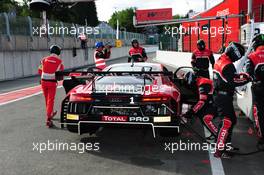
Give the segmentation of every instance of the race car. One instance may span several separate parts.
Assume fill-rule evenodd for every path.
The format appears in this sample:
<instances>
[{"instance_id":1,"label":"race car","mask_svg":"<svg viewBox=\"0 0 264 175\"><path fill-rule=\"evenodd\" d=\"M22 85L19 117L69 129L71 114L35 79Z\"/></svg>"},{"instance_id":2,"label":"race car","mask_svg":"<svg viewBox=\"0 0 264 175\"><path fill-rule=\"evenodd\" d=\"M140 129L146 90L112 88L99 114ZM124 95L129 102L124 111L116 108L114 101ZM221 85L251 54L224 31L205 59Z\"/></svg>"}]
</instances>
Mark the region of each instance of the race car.
<instances>
[{"instance_id":1,"label":"race car","mask_svg":"<svg viewBox=\"0 0 264 175\"><path fill-rule=\"evenodd\" d=\"M64 76L68 82L72 74L82 75L73 78L73 81L80 80L81 83L72 89L65 87L69 91L66 96L62 103L61 114L61 127L66 126L69 131L81 134L86 133L94 133L101 127L123 127L150 128L155 138L157 134L163 136L177 136L179 133L180 119L183 103L193 103L190 101L195 100L193 91L185 88L183 79L178 77L179 68L175 73L169 71L166 67L161 64L155 63L124 63L107 66L103 71L82 71L76 72L67 71L57 73L57 77ZM183 97L181 93L182 89L185 92ZM179 90L178 86L182 87Z\"/></svg>"}]
</instances>

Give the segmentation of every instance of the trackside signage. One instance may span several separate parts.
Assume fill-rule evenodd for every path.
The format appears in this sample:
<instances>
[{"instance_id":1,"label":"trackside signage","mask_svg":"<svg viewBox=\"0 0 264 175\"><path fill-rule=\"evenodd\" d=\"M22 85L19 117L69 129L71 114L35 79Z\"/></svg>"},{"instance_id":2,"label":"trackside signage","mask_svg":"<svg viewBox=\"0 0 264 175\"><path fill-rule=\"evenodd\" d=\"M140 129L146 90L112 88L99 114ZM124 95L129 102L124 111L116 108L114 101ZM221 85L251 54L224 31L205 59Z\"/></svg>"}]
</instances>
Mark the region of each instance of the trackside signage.
<instances>
[{"instance_id":1,"label":"trackside signage","mask_svg":"<svg viewBox=\"0 0 264 175\"><path fill-rule=\"evenodd\" d=\"M136 10L136 18L137 22L155 21L166 20L171 20L172 18L172 8L164 8L162 9L156 9L140 10Z\"/></svg>"}]
</instances>

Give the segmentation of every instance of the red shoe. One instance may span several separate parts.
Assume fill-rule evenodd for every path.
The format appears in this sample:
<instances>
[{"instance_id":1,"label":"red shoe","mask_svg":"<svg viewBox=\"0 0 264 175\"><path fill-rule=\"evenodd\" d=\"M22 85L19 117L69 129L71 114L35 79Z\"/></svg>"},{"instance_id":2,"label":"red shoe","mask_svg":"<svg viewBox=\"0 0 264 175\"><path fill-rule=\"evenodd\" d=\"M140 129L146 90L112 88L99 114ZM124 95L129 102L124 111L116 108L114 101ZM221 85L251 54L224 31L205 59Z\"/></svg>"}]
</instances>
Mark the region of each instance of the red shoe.
<instances>
[{"instance_id":1,"label":"red shoe","mask_svg":"<svg viewBox=\"0 0 264 175\"><path fill-rule=\"evenodd\" d=\"M47 128L52 128L54 126L52 121L50 120L49 119L46 123Z\"/></svg>"}]
</instances>

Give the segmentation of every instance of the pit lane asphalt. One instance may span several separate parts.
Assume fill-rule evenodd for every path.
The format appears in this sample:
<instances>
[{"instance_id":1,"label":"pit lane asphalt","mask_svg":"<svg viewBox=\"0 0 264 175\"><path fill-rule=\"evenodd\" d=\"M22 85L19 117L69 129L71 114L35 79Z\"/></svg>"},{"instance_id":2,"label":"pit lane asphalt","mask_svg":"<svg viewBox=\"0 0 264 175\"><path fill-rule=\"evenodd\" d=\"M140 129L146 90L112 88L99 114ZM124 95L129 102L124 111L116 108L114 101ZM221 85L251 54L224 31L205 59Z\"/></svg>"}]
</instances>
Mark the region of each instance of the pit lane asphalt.
<instances>
[{"instance_id":1,"label":"pit lane asphalt","mask_svg":"<svg viewBox=\"0 0 264 175\"><path fill-rule=\"evenodd\" d=\"M179 138L161 138L153 139L150 130L112 129L105 129L98 133L96 138L85 135L80 136L58 128L50 129L45 129L44 102L42 95L38 95L33 97L9 104L0 107L0 174L4 175L17 174L21 175L42 174L85 174L105 175L142 174L146 175L151 174L163 174L202 175L212 174L211 165L207 151L178 151L173 154L165 150L165 143L172 143L181 141L186 143L197 142L201 143L194 134L182 128L183 133ZM264 153L248 156L237 156L230 160L223 160L224 173L233 175L240 174L244 175L253 174L259 175L264 173L264 168L263 163L264 157ZM35 149L33 144L50 142L74 144L72 143L92 143L99 142L100 151L87 151L84 153L78 153L78 151L45 151L41 153ZM246 119L239 117L238 124L234 132L234 145L238 145L244 151L255 150L256 141L255 137L248 134L247 130L250 125ZM26 85L21 80L8 82L4 85L0 84L0 89L6 92L21 87L25 87L38 84L34 81L38 78L29 78ZM61 101L65 95L62 89L59 89L57 94L56 107L59 111ZM198 120L194 123L194 127L199 133L203 134L203 130ZM120 60L116 60L111 63L123 62ZM150 57L156 57L152 53ZM58 125L58 121L55 121L55 125ZM60 117L56 116L57 120Z\"/></svg>"}]
</instances>

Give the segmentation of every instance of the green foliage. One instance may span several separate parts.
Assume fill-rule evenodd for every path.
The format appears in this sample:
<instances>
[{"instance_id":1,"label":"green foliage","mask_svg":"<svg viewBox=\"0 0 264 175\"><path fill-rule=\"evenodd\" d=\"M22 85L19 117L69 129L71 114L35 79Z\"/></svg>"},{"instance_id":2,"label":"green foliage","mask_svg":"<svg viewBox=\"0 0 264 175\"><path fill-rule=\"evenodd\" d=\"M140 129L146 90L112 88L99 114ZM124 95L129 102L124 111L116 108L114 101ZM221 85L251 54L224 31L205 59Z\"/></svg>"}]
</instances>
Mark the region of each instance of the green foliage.
<instances>
[{"instance_id":1,"label":"green foliage","mask_svg":"<svg viewBox=\"0 0 264 175\"><path fill-rule=\"evenodd\" d=\"M47 13L48 19L56 21L60 21L64 22L80 24L81 25L85 25L85 21L87 21L87 25L90 26L95 26L99 23L98 20L95 2L80 2L73 6L72 7L67 4L58 4L50 10ZM28 2L31 0L23 0L22 4L17 2L18 1L12 0L1 0L0 7L0 13L5 12L7 13L12 12L16 12L17 17L18 16L29 16L37 18L40 18L41 16L40 12L36 11L33 11L29 9Z\"/></svg>"},{"instance_id":2,"label":"green foliage","mask_svg":"<svg viewBox=\"0 0 264 175\"><path fill-rule=\"evenodd\" d=\"M121 11L115 12L112 15L109 21L108 21L111 27L116 28L117 26L116 21L119 20L120 27L124 27L129 32L138 32L143 30L141 29L137 29L133 26L133 22L134 10L136 9L131 7Z\"/></svg>"},{"instance_id":3,"label":"green foliage","mask_svg":"<svg viewBox=\"0 0 264 175\"><path fill-rule=\"evenodd\" d=\"M12 11L16 11L17 10L19 6L17 2L14 0L2 0L2 2L0 4L0 13L4 12L8 12L7 13Z\"/></svg>"},{"instance_id":4,"label":"green foliage","mask_svg":"<svg viewBox=\"0 0 264 175\"><path fill-rule=\"evenodd\" d=\"M85 21L87 21L88 25L93 27L97 26L99 22L98 20L96 7L95 2L80 2L72 8L72 12L74 15L74 21L72 22L80 24L85 25Z\"/></svg>"}]
</instances>

